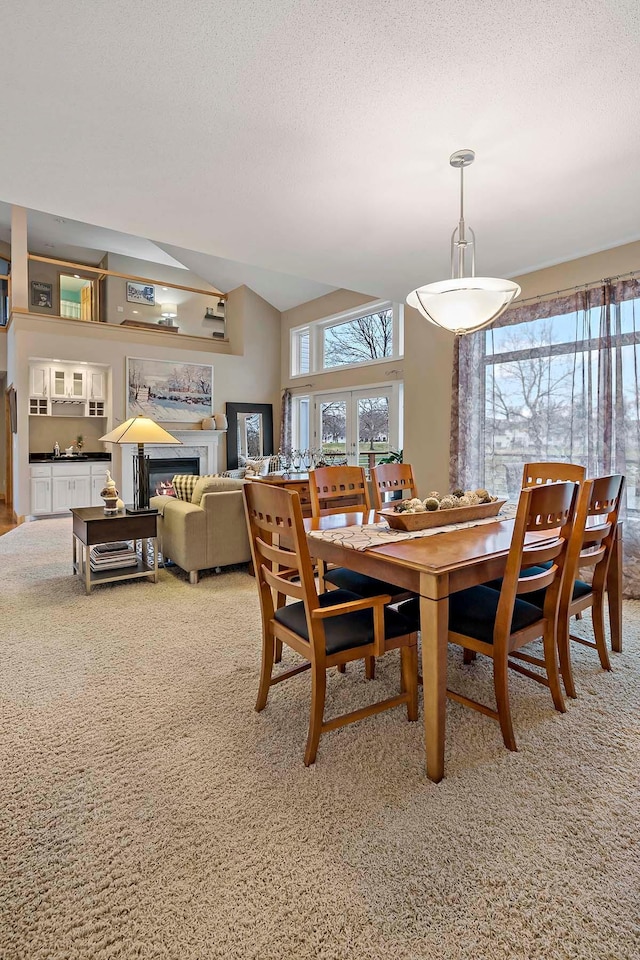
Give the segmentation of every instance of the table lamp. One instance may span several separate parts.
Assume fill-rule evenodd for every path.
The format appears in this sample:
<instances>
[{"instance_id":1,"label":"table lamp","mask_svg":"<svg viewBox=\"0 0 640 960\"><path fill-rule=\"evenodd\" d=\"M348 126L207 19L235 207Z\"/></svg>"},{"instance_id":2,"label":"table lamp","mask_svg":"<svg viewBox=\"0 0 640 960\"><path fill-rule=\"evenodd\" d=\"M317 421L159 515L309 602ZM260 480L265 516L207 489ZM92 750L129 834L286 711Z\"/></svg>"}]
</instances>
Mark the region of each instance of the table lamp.
<instances>
[{"instance_id":1,"label":"table lamp","mask_svg":"<svg viewBox=\"0 0 640 960\"><path fill-rule=\"evenodd\" d=\"M122 444L137 444L138 450L137 455L134 459L134 505L125 507L127 514L146 513L149 509L149 474L148 463L149 459L144 453L144 444L163 445L178 445L182 442L174 437L151 419L143 416L136 416L123 423L106 435L100 438L101 441Z\"/></svg>"}]
</instances>

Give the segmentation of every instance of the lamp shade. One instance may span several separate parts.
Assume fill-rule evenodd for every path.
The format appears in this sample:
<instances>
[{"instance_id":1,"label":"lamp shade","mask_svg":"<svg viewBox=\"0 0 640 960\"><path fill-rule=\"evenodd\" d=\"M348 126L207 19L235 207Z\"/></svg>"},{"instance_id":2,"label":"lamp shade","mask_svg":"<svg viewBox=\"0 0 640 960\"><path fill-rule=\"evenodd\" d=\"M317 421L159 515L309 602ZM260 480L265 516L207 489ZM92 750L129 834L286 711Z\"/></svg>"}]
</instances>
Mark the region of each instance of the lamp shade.
<instances>
[{"instance_id":1,"label":"lamp shade","mask_svg":"<svg viewBox=\"0 0 640 960\"><path fill-rule=\"evenodd\" d=\"M410 293L406 299L407 304L416 309L428 320L435 325L458 334L468 333L488 325L497 319L521 292L521 288L514 281L483 277L463 277L435 282L418 288Z\"/></svg>"},{"instance_id":2,"label":"lamp shade","mask_svg":"<svg viewBox=\"0 0 640 960\"><path fill-rule=\"evenodd\" d=\"M151 419L143 416L136 416L126 421L104 436L99 439L102 441L123 444L149 444L158 445L181 444L181 441L174 437Z\"/></svg>"},{"instance_id":3,"label":"lamp shade","mask_svg":"<svg viewBox=\"0 0 640 960\"><path fill-rule=\"evenodd\" d=\"M177 305L174 303L161 303L161 316L168 318L175 318L177 315Z\"/></svg>"}]
</instances>

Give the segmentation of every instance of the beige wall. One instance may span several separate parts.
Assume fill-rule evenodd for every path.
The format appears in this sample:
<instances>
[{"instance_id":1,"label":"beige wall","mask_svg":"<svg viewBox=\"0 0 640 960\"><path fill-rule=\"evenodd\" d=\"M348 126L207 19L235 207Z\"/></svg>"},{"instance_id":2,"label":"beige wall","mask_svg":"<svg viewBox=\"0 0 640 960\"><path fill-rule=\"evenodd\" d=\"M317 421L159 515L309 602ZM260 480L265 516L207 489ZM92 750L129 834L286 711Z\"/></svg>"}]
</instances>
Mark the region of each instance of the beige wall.
<instances>
[{"instance_id":1,"label":"beige wall","mask_svg":"<svg viewBox=\"0 0 640 960\"><path fill-rule=\"evenodd\" d=\"M232 294L239 333L237 340L243 351L241 355L221 354L199 348L197 341L180 340L180 335L148 334L107 324L89 324L29 315L14 317L8 332L8 368L18 394L18 434L14 439L14 484L15 510L18 515L29 515L29 421L27 400L29 393L29 358L51 358L109 365L111 371L112 409L109 425L121 422L126 418L125 385L125 357L134 357L183 362L212 364L214 369L214 410L223 413L226 402L254 402L274 404L274 423L278 420L280 391L280 313L269 304L247 288L240 288ZM120 465L117 447L112 448L116 480L120 483ZM226 448L221 451L222 462L226 463ZM179 425L165 424L168 430Z\"/></svg>"},{"instance_id":2,"label":"beige wall","mask_svg":"<svg viewBox=\"0 0 640 960\"><path fill-rule=\"evenodd\" d=\"M634 271L640 271L640 241L638 241L546 268L513 278L519 283L522 289L521 295L515 306L524 299L551 294L569 287L585 285Z\"/></svg>"},{"instance_id":3,"label":"beige wall","mask_svg":"<svg viewBox=\"0 0 640 960\"><path fill-rule=\"evenodd\" d=\"M49 417L31 416L29 420L29 453L51 453L57 440L61 450L75 444L78 435L82 435L84 442L83 453L103 452L105 448L103 444L99 442L99 438L107 432L107 419L95 417L81 417L53 416Z\"/></svg>"}]
</instances>

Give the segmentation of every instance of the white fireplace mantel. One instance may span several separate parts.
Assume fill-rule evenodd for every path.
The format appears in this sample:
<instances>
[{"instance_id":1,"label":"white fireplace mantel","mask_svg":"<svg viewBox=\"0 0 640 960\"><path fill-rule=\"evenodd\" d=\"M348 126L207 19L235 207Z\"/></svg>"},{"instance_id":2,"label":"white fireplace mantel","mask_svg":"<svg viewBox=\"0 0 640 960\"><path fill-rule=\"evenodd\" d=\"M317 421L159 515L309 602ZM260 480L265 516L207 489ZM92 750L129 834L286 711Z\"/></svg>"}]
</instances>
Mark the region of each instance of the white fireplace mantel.
<instances>
[{"instance_id":1,"label":"white fireplace mantel","mask_svg":"<svg viewBox=\"0 0 640 960\"><path fill-rule=\"evenodd\" d=\"M219 473L219 439L227 432L222 430L196 430L182 431L170 430L171 435L182 442L178 445L161 445L145 444L145 453L150 459L199 457L201 475ZM122 498L127 504L134 501L133 461L137 453L137 444L122 444L121 448L122 452Z\"/></svg>"}]
</instances>

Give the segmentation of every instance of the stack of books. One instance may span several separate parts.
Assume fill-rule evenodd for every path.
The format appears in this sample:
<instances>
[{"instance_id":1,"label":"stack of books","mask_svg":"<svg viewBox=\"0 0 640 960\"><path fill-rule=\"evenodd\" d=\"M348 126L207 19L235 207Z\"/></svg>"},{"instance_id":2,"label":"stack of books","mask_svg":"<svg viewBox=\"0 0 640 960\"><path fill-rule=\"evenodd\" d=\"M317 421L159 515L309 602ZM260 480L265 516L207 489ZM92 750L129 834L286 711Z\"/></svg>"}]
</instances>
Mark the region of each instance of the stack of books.
<instances>
[{"instance_id":1,"label":"stack of books","mask_svg":"<svg viewBox=\"0 0 640 960\"><path fill-rule=\"evenodd\" d=\"M129 543L123 541L100 544L92 548L90 552L90 568L95 572L124 567L132 567L137 565L138 559L136 552Z\"/></svg>"}]
</instances>

